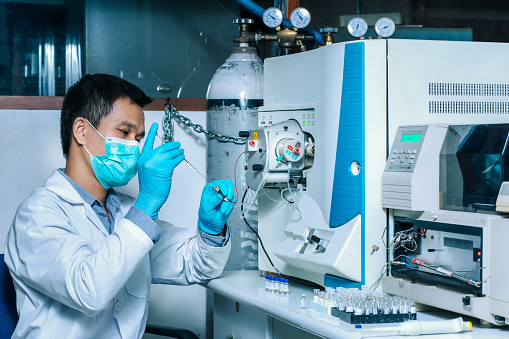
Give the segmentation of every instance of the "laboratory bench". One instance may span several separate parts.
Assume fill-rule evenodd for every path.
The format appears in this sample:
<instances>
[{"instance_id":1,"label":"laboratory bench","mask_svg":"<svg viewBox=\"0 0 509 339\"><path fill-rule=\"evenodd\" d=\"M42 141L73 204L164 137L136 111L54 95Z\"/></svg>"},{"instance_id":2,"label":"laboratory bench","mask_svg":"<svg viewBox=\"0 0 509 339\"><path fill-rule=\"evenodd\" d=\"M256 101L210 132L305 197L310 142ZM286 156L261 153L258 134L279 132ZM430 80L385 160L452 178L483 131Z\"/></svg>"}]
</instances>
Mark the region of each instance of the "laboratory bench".
<instances>
[{"instance_id":1,"label":"laboratory bench","mask_svg":"<svg viewBox=\"0 0 509 339\"><path fill-rule=\"evenodd\" d=\"M319 313L309 307L314 294L313 288L290 281L290 293L286 296L265 291L265 280L260 270L249 271L225 271L220 277L209 282L205 285L213 294L213 331L215 339L260 338L280 339L293 338L305 339L320 338L362 338L363 336L356 332L355 326L330 315ZM478 320L441 310L417 312L417 320L425 321L453 319L462 316L465 321L472 321L473 326L472 331L452 334L426 335L418 336L436 339L491 338L509 338L509 327L480 327ZM368 324L361 327L389 326L397 324ZM306 294L306 307L302 308L301 297ZM407 336L391 336L385 338L410 338Z\"/></svg>"}]
</instances>

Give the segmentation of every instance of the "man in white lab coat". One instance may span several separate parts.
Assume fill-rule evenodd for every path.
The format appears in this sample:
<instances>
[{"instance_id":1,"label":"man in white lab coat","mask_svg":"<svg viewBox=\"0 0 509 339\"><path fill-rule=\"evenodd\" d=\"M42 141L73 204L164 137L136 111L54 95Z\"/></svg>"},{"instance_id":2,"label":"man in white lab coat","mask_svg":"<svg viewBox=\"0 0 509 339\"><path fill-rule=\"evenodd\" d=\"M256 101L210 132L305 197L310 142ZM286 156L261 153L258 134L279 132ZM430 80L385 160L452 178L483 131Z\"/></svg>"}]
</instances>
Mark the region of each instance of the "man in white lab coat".
<instances>
[{"instance_id":1,"label":"man in white lab coat","mask_svg":"<svg viewBox=\"0 0 509 339\"><path fill-rule=\"evenodd\" d=\"M18 208L6 241L5 259L14 281L19 319L13 338L141 338L145 329L151 283L189 284L207 281L221 274L230 251L229 232L226 223L233 207L233 184L228 180L215 182L205 185L202 194L196 229L179 228L157 219L159 210L166 201L170 192L173 169L184 160L184 151L178 142L172 142L153 148L158 124L152 125L140 155L138 143L145 135L143 107L152 101L140 89L126 81L110 75L98 74L85 76L69 89L64 100L61 115L61 140L67 167L55 170L43 188L36 189ZM139 196L135 198L117 193L112 189L126 184L137 172L140 186ZM218 186L222 193L214 192L214 186Z\"/></svg>"}]
</instances>

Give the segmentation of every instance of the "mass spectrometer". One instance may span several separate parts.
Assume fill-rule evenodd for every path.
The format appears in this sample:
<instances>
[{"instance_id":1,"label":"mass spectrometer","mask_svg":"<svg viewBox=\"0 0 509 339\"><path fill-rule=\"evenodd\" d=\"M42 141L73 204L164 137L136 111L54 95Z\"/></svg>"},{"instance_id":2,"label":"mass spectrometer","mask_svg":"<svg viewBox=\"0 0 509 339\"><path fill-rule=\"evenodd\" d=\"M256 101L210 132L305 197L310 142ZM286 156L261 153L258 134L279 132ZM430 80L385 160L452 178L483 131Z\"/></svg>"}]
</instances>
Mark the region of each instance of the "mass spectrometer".
<instances>
[{"instance_id":1,"label":"mass spectrometer","mask_svg":"<svg viewBox=\"0 0 509 339\"><path fill-rule=\"evenodd\" d=\"M382 177L392 143L400 125L502 123L509 113L507 80L509 75L503 68L509 55L509 46L505 44L464 42L412 40L386 40L378 39L334 44L303 53L266 59L264 66L264 106L260 107L258 115L258 128L250 131L246 149L246 182L258 197L259 233L272 263L259 251L259 269L269 271L277 271L328 286L359 287L363 285L371 286L379 277L388 260L387 253L383 248L386 235L394 224L392 207L382 205ZM406 178L415 190L409 205L422 211L434 208L420 194L430 194L426 190L439 185L433 182L414 183L411 178ZM436 126L437 133L444 130ZM253 201L246 199L245 206Z\"/></svg>"}]
</instances>

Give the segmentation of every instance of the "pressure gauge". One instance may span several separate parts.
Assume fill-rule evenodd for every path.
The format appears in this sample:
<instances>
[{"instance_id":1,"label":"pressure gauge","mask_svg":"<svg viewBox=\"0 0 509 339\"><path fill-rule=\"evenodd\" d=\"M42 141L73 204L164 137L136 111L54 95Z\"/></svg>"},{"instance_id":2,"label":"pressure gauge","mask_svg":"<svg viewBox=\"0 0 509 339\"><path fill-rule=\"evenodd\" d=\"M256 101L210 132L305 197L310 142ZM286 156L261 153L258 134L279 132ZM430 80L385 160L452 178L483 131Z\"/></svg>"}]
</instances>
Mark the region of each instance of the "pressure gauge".
<instances>
[{"instance_id":1,"label":"pressure gauge","mask_svg":"<svg viewBox=\"0 0 509 339\"><path fill-rule=\"evenodd\" d=\"M266 9L263 14L263 21L265 25L271 28L274 28L280 26L283 21L283 16L282 11L277 8L273 7L269 7L271 8Z\"/></svg>"},{"instance_id":2,"label":"pressure gauge","mask_svg":"<svg viewBox=\"0 0 509 339\"><path fill-rule=\"evenodd\" d=\"M391 36L395 31L395 24L393 20L387 17L383 17L379 19L378 19L375 24L375 31L378 36L382 38L387 38Z\"/></svg>"},{"instance_id":3,"label":"pressure gauge","mask_svg":"<svg viewBox=\"0 0 509 339\"><path fill-rule=\"evenodd\" d=\"M368 27L367 23L363 18L359 17L356 17L351 19L348 23L347 28L348 33L353 37L357 38L361 37L365 35L368 29Z\"/></svg>"},{"instance_id":4,"label":"pressure gauge","mask_svg":"<svg viewBox=\"0 0 509 339\"><path fill-rule=\"evenodd\" d=\"M293 10L290 17L291 22L295 27L299 28L303 28L309 25L311 18L310 12L306 9L302 7L300 7Z\"/></svg>"}]
</instances>

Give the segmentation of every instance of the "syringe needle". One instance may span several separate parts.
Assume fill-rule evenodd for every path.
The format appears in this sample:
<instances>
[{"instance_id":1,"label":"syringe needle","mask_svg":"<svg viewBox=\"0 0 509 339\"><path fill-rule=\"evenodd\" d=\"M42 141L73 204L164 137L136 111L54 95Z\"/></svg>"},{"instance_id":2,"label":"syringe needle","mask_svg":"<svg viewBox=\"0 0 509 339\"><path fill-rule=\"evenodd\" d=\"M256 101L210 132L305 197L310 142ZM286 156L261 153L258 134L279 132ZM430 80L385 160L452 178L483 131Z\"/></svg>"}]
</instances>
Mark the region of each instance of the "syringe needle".
<instances>
[{"instance_id":1,"label":"syringe needle","mask_svg":"<svg viewBox=\"0 0 509 339\"><path fill-rule=\"evenodd\" d=\"M188 159L184 159L184 161L191 169L197 173L203 178L206 180L207 180L205 176L200 173L193 165L186 160ZM163 142L163 138L157 133L156 132L157 137L159 137Z\"/></svg>"},{"instance_id":2,"label":"syringe needle","mask_svg":"<svg viewBox=\"0 0 509 339\"><path fill-rule=\"evenodd\" d=\"M192 165L190 165L192 164L188 162L187 159L184 159L184 161L191 169L197 173L206 180L207 180L205 176L204 176Z\"/></svg>"}]
</instances>

